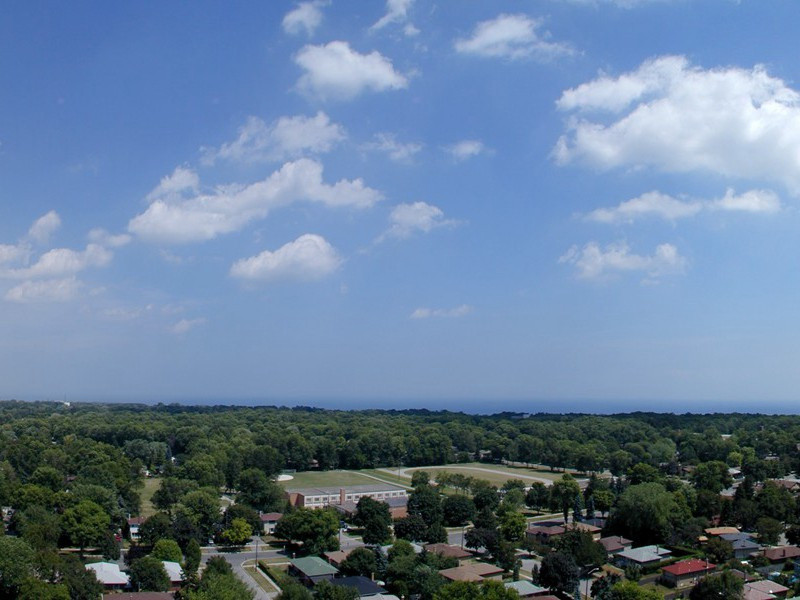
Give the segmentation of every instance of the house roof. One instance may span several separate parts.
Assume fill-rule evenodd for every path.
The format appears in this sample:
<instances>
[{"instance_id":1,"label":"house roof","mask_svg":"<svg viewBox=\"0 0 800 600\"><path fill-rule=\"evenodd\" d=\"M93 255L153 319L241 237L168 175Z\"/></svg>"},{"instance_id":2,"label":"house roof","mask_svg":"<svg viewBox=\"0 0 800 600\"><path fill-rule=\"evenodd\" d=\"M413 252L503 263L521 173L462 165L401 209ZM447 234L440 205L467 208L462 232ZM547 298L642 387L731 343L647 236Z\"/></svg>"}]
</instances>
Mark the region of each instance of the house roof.
<instances>
[{"instance_id":1,"label":"house roof","mask_svg":"<svg viewBox=\"0 0 800 600\"><path fill-rule=\"evenodd\" d=\"M590 524L581 522L577 522L570 525L571 528L592 533L596 533L601 531L601 528Z\"/></svg>"},{"instance_id":2,"label":"house roof","mask_svg":"<svg viewBox=\"0 0 800 600\"><path fill-rule=\"evenodd\" d=\"M456 558L458 559L471 557L472 553L457 546L441 543L434 544L429 544L424 547L427 552L439 554L443 556Z\"/></svg>"},{"instance_id":3,"label":"house roof","mask_svg":"<svg viewBox=\"0 0 800 600\"><path fill-rule=\"evenodd\" d=\"M308 577L315 577L329 575L336 575L340 571L317 556L310 556L291 560L290 563L293 567Z\"/></svg>"},{"instance_id":4,"label":"house roof","mask_svg":"<svg viewBox=\"0 0 800 600\"><path fill-rule=\"evenodd\" d=\"M170 561L161 561L172 583L178 583L183 581L184 577L183 570L180 564L176 562Z\"/></svg>"},{"instance_id":5,"label":"house roof","mask_svg":"<svg viewBox=\"0 0 800 600\"><path fill-rule=\"evenodd\" d=\"M386 590L367 577L361 576L349 576L347 577L337 578L330 581L331 585L354 588L357 590L360 597L367 597L376 596L386 591Z\"/></svg>"},{"instance_id":6,"label":"house roof","mask_svg":"<svg viewBox=\"0 0 800 600\"><path fill-rule=\"evenodd\" d=\"M262 522L274 521L278 521L282 518L283 514L278 512L269 512L271 513L266 513L259 515Z\"/></svg>"},{"instance_id":7,"label":"house roof","mask_svg":"<svg viewBox=\"0 0 800 600\"><path fill-rule=\"evenodd\" d=\"M339 564L349 556L349 554L356 548L350 548L350 549L334 551L326 552L322 555L330 562Z\"/></svg>"},{"instance_id":8,"label":"house roof","mask_svg":"<svg viewBox=\"0 0 800 600\"><path fill-rule=\"evenodd\" d=\"M713 536L719 536L725 534L732 534L739 533L739 528L734 527L723 526L725 527L715 527L707 528L703 531L708 535Z\"/></svg>"},{"instance_id":9,"label":"house roof","mask_svg":"<svg viewBox=\"0 0 800 600\"><path fill-rule=\"evenodd\" d=\"M633 543L632 540L619 536L610 536L601 538L597 541L606 549L607 552L611 552L623 549L629 546Z\"/></svg>"},{"instance_id":10,"label":"house roof","mask_svg":"<svg viewBox=\"0 0 800 600\"><path fill-rule=\"evenodd\" d=\"M129 526L134 525L140 525L144 523L146 519L145 517L135 517L129 518L128 517L127 522Z\"/></svg>"},{"instance_id":11,"label":"house roof","mask_svg":"<svg viewBox=\"0 0 800 600\"><path fill-rule=\"evenodd\" d=\"M760 545L751 539L741 539L732 540L731 544L734 550L758 550L760 547Z\"/></svg>"},{"instance_id":12,"label":"house roof","mask_svg":"<svg viewBox=\"0 0 800 600\"><path fill-rule=\"evenodd\" d=\"M518 581L508 582L504 584L506 588L514 589L522 597L540 594L547 592L547 589L536 585L526 580L520 580Z\"/></svg>"},{"instance_id":13,"label":"house roof","mask_svg":"<svg viewBox=\"0 0 800 600\"><path fill-rule=\"evenodd\" d=\"M722 539L732 542L743 539L747 540L751 540L753 539L751 534L743 532L738 532L731 534L723 534L719 536Z\"/></svg>"},{"instance_id":14,"label":"house roof","mask_svg":"<svg viewBox=\"0 0 800 600\"><path fill-rule=\"evenodd\" d=\"M669 573L677 577L697 573L710 571L716 568L715 564L705 561L697 559L689 559L666 566L662 569L664 573Z\"/></svg>"},{"instance_id":15,"label":"house roof","mask_svg":"<svg viewBox=\"0 0 800 600\"><path fill-rule=\"evenodd\" d=\"M442 570L438 573L445 578L452 581L463 581L468 582L472 581L477 582L484 580L482 576L464 567L456 567Z\"/></svg>"},{"instance_id":16,"label":"house roof","mask_svg":"<svg viewBox=\"0 0 800 600\"><path fill-rule=\"evenodd\" d=\"M553 536L558 535L562 535L566 531L564 527L559 525L532 525L527 528L527 533L533 535Z\"/></svg>"},{"instance_id":17,"label":"house roof","mask_svg":"<svg viewBox=\"0 0 800 600\"><path fill-rule=\"evenodd\" d=\"M628 548L620 552L616 555L632 562L643 563L656 562L665 558L671 555L670 551L660 546L650 545L636 548Z\"/></svg>"},{"instance_id":18,"label":"house roof","mask_svg":"<svg viewBox=\"0 0 800 600\"><path fill-rule=\"evenodd\" d=\"M764 579L766 580L753 581L745 584L744 587L745 592L748 590L753 590L774 595L781 594L787 592L789 588L773 581Z\"/></svg>"},{"instance_id":19,"label":"house roof","mask_svg":"<svg viewBox=\"0 0 800 600\"><path fill-rule=\"evenodd\" d=\"M101 562L85 564L86 569L94 571L95 575L99 582L105 585L128 585L130 581L129 576L121 571L117 563Z\"/></svg>"},{"instance_id":20,"label":"house roof","mask_svg":"<svg viewBox=\"0 0 800 600\"><path fill-rule=\"evenodd\" d=\"M764 556L769 560L773 562L781 560L791 559L800 556L800 549L796 546L779 546L781 547L768 548L764 550Z\"/></svg>"}]
</instances>

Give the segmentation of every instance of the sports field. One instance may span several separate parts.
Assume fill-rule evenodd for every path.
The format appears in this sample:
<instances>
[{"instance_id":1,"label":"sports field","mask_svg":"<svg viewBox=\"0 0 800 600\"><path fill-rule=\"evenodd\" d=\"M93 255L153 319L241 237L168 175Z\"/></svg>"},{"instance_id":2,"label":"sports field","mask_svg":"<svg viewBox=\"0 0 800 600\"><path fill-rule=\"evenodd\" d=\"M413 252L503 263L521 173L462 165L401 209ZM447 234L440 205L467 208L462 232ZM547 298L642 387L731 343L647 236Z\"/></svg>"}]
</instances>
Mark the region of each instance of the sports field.
<instances>
[{"instance_id":1,"label":"sports field","mask_svg":"<svg viewBox=\"0 0 800 600\"><path fill-rule=\"evenodd\" d=\"M404 469L401 473L409 477L416 471L428 471L433 479L438 472L456 473L488 481L493 484L500 486L510 479L519 479L528 484L538 481L548 484L562 477L563 473L556 473L529 468L481 463L466 463L437 466L430 466ZM390 470L394 473L398 472L394 469Z\"/></svg>"},{"instance_id":2,"label":"sports field","mask_svg":"<svg viewBox=\"0 0 800 600\"><path fill-rule=\"evenodd\" d=\"M356 471L334 470L330 471L313 471L292 473L293 479L284 481L279 481L278 484L286 489L310 487L323 487L342 486L374 484L379 483L374 477L370 477Z\"/></svg>"}]
</instances>

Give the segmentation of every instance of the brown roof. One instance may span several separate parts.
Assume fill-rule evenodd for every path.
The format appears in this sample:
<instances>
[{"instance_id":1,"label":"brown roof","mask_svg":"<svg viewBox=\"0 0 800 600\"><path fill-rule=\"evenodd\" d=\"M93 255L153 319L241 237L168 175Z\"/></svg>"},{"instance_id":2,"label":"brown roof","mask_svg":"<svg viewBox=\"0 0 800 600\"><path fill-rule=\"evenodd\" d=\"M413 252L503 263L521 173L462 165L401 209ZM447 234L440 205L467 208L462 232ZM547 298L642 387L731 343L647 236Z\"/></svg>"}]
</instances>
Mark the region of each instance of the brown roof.
<instances>
[{"instance_id":1,"label":"brown roof","mask_svg":"<svg viewBox=\"0 0 800 600\"><path fill-rule=\"evenodd\" d=\"M266 513L260 515L261 522L270 521L277 521L281 519L283 515L282 513L274 512Z\"/></svg>"},{"instance_id":2,"label":"brown roof","mask_svg":"<svg viewBox=\"0 0 800 600\"><path fill-rule=\"evenodd\" d=\"M725 534L734 534L739 533L739 529L735 527L724 526L720 527L715 527L707 528L703 531L707 534L711 536L719 536Z\"/></svg>"},{"instance_id":3,"label":"brown roof","mask_svg":"<svg viewBox=\"0 0 800 600\"><path fill-rule=\"evenodd\" d=\"M438 572L445 578L452 581L464 581L468 582L472 581L477 582L483 580L483 577L465 567L453 567L455 568L445 569Z\"/></svg>"},{"instance_id":4,"label":"brown roof","mask_svg":"<svg viewBox=\"0 0 800 600\"><path fill-rule=\"evenodd\" d=\"M103 600L174 600L174 595L169 592L124 592L122 593L111 593L103 595Z\"/></svg>"},{"instance_id":5,"label":"brown roof","mask_svg":"<svg viewBox=\"0 0 800 600\"><path fill-rule=\"evenodd\" d=\"M127 521L128 525L140 525L144 523L146 519L145 517L138 517L128 518Z\"/></svg>"},{"instance_id":6,"label":"brown roof","mask_svg":"<svg viewBox=\"0 0 800 600\"><path fill-rule=\"evenodd\" d=\"M617 550L621 550L626 547L632 545L633 541L620 536L611 536L602 538L597 541L605 548L607 552L612 552Z\"/></svg>"},{"instance_id":7,"label":"brown roof","mask_svg":"<svg viewBox=\"0 0 800 600\"><path fill-rule=\"evenodd\" d=\"M350 549L334 551L326 552L323 555L329 563L335 564L337 565L344 561L355 548L350 548Z\"/></svg>"},{"instance_id":8,"label":"brown roof","mask_svg":"<svg viewBox=\"0 0 800 600\"><path fill-rule=\"evenodd\" d=\"M472 553L457 546L440 543L430 544L425 546L425 550L428 552L439 554L443 556L456 558L458 559L471 557Z\"/></svg>"},{"instance_id":9,"label":"brown roof","mask_svg":"<svg viewBox=\"0 0 800 600\"><path fill-rule=\"evenodd\" d=\"M782 547L769 548L764 550L764 556L772 562L796 558L796 557L800 556L800 549L796 546L780 546Z\"/></svg>"},{"instance_id":10,"label":"brown roof","mask_svg":"<svg viewBox=\"0 0 800 600\"><path fill-rule=\"evenodd\" d=\"M663 572L672 574L677 577L697 573L714 570L716 565L700 559L688 559L664 567Z\"/></svg>"},{"instance_id":11,"label":"brown roof","mask_svg":"<svg viewBox=\"0 0 800 600\"><path fill-rule=\"evenodd\" d=\"M572 524L571 528L582 531L585 531L591 533L596 533L601 531L601 528L587 523L578 522Z\"/></svg>"},{"instance_id":12,"label":"brown roof","mask_svg":"<svg viewBox=\"0 0 800 600\"><path fill-rule=\"evenodd\" d=\"M565 528L562 526L544 526L532 525L527 529L527 533L534 535L553 536L557 535L561 535L565 532Z\"/></svg>"}]
</instances>

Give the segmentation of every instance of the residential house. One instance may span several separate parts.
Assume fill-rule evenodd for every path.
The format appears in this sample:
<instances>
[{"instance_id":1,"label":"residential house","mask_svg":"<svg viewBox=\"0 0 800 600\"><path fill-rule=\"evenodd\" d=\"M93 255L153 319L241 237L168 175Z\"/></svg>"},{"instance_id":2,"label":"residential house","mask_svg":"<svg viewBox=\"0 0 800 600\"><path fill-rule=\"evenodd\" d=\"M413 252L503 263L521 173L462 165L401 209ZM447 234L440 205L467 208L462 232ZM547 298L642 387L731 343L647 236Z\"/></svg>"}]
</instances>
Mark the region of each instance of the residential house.
<instances>
[{"instance_id":1,"label":"residential house","mask_svg":"<svg viewBox=\"0 0 800 600\"><path fill-rule=\"evenodd\" d=\"M700 580L715 569L716 565L703 560L692 558L663 567L661 579L668 587L681 588L692 587L697 584Z\"/></svg>"},{"instance_id":2,"label":"residential house","mask_svg":"<svg viewBox=\"0 0 800 600\"><path fill-rule=\"evenodd\" d=\"M753 540L749 538L737 538L739 539L729 540L733 548L735 558L739 560L745 560L749 558L760 550L761 546Z\"/></svg>"},{"instance_id":3,"label":"residential house","mask_svg":"<svg viewBox=\"0 0 800 600\"><path fill-rule=\"evenodd\" d=\"M777 547L767 548L762 551L764 555L772 564L781 563L790 560L796 560L800 555L800 549L796 546L779 546Z\"/></svg>"},{"instance_id":4,"label":"residential house","mask_svg":"<svg viewBox=\"0 0 800 600\"><path fill-rule=\"evenodd\" d=\"M636 548L628 548L617 553L614 558L617 563L624 567L630 565L637 565L642 567L655 564L671 557L671 552L663 547L656 545L649 545Z\"/></svg>"},{"instance_id":5,"label":"residential house","mask_svg":"<svg viewBox=\"0 0 800 600\"><path fill-rule=\"evenodd\" d=\"M331 584L338 587L346 587L355 589L358 593L360 598L379 598L388 591L369 578L362 576L348 576L330 580Z\"/></svg>"},{"instance_id":6,"label":"residential house","mask_svg":"<svg viewBox=\"0 0 800 600\"><path fill-rule=\"evenodd\" d=\"M460 566L442 570L438 573L450 581L473 581L477 582L489 579L501 581L502 579L503 569L491 564L483 563L469 563Z\"/></svg>"},{"instance_id":7,"label":"residential house","mask_svg":"<svg viewBox=\"0 0 800 600\"><path fill-rule=\"evenodd\" d=\"M520 580L504 583L505 587L516 591L520 598L532 598L540 596L548 595L550 594L549 590L534 584L526 580Z\"/></svg>"},{"instance_id":8,"label":"residential house","mask_svg":"<svg viewBox=\"0 0 800 600\"><path fill-rule=\"evenodd\" d=\"M85 565L86 570L93 571L97 579L103 586L107 590L111 590L122 589L130 585L130 579L128 575L122 572L116 563L101 562L91 563Z\"/></svg>"},{"instance_id":9,"label":"residential house","mask_svg":"<svg viewBox=\"0 0 800 600\"><path fill-rule=\"evenodd\" d=\"M269 513L263 513L259 515L262 528L262 533L265 535L273 535L279 519L280 520L284 514L276 512L271 512Z\"/></svg>"},{"instance_id":10,"label":"residential house","mask_svg":"<svg viewBox=\"0 0 800 600\"><path fill-rule=\"evenodd\" d=\"M601 537L598 541L605 549L610 556L632 547L632 540L619 536Z\"/></svg>"},{"instance_id":11,"label":"residential house","mask_svg":"<svg viewBox=\"0 0 800 600\"><path fill-rule=\"evenodd\" d=\"M598 541L601 537L601 528L584 522L575 522L568 526L568 529L572 529L585 532L591 535L593 540Z\"/></svg>"},{"instance_id":12,"label":"residential house","mask_svg":"<svg viewBox=\"0 0 800 600\"><path fill-rule=\"evenodd\" d=\"M338 569L318 557L312 556L300 558L290 560L289 573L299 579L306 586L312 587L321 581L330 581L339 573Z\"/></svg>"},{"instance_id":13,"label":"residential house","mask_svg":"<svg viewBox=\"0 0 800 600\"><path fill-rule=\"evenodd\" d=\"M554 523L537 523L529 525L526 531L526 538L529 540L541 543L550 543L557 537L564 534L566 530L564 526Z\"/></svg>"},{"instance_id":14,"label":"residential house","mask_svg":"<svg viewBox=\"0 0 800 600\"><path fill-rule=\"evenodd\" d=\"M440 543L424 545L424 549L428 552L438 554L447 557L455 558L460 561L464 559L470 558L474 555L472 553L458 546Z\"/></svg>"},{"instance_id":15,"label":"residential house","mask_svg":"<svg viewBox=\"0 0 800 600\"><path fill-rule=\"evenodd\" d=\"M174 591L180 588L184 578L184 574L181 566L179 563L172 561L161 561L170 580L170 589Z\"/></svg>"},{"instance_id":16,"label":"residential house","mask_svg":"<svg viewBox=\"0 0 800 600\"><path fill-rule=\"evenodd\" d=\"M766 579L743 584L743 600L765 600L777 598L786 598L789 591L789 588L770 580Z\"/></svg>"},{"instance_id":17,"label":"residential house","mask_svg":"<svg viewBox=\"0 0 800 600\"><path fill-rule=\"evenodd\" d=\"M139 529L146 519L142 517L127 518L127 523L129 531L129 537L132 542L138 542L140 539Z\"/></svg>"},{"instance_id":18,"label":"residential house","mask_svg":"<svg viewBox=\"0 0 800 600\"><path fill-rule=\"evenodd\" d=\"M342 550L325 552L323 555L329 564L333 565L334 567L339 568L341 564L349 555L356 548L348 548L350 549Z\"/></svg>"},{"instance_id":19,"label":"residential house","mask_svg":"<svg viewBox=\"0 0 800 600\"><path fill-rule=\"evenodd\" d=\"M704 531L707 536L718 536L736 534L740 533L739 529L735 527L723 526L719 527L715 527L707 528Z\"/></svg>"}]
</instances>

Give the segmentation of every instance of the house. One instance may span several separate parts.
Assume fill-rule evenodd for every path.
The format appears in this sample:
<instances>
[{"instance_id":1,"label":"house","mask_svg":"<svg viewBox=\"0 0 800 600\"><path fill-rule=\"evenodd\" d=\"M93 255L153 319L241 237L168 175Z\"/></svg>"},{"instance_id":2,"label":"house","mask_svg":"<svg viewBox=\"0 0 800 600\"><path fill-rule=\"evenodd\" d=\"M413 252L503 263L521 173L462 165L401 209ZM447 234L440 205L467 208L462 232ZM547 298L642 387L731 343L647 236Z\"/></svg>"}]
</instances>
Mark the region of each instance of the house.
<instances>
[{"instance_id":1,"label":"house","mask_svg":"<svg viewBox=\"0 0 800 600\"><path fill-rule=\"evenodd\" d=\"M334 567L318 557L311 556L290 560L289 574L295 576L305 585L312 587L322 580L330 581L339 573L338 569Z\"/></svg>"},{"instance_id":2,"label":"house","mask_svg":"<svg viewBox=\"0 0 800 600\"><path fill-rule=\"evenodd\" d=\"M800 549L796 546L780 546L776 547L763 549L763 555L773 564L787 561L788 560L794 560L800 557Z\"/></svg>"},{"instance_id":3,"label":"house","mask_svg":"<svg viewBox=\"0 0 800 600\"><path fill-rule=\"evenodd\" d=\"M122 572L116 563L101 562L91 563L85 565L86 570L93 571L97 579L107 590L122 589L130 585L130 579L128 575Z\"/></svg>"},{"instance_id":4,"label":"house","mask_svg":"<svg viewBox=\"0 0 800 600\"><path fill-rule=\"evenodd\" d=\"M800 481L793 479L775 479L771 480L768 480L775 484L779 487L783 488L793 493L797 493L800 489Z\"/></svg>"},{"instance_id":5,"label":"house","mask_svg":"<svg viewBox=\"0 0 800 600\"><path fill-rule=\"evenodd\" d=\"M179 563L171 561L161 561L170 580L170 589L174 591L179 589L184 579L184 574L181 566Z\"/></svg>"},{"instance_id":6,"label":"house","mask_svg":"<svg viewBox=\"0 0 800 600\"><path fill-rule=\"evenodd\" d=\"M529 540L536 541L540 543L550 543L554 538L564 534L566 530L564 526L552 523L539 523L530 525L526 531L526 538Z\"/></svg>"},{"instance_id":7,"label":"house","mask_svg":"<svg viewBox=\"0 0 800 600\"><path fill-rule=\"evenodd\" d=\"M593 540L598 541L601 536L601 528L584 522L576 522L568 526L568 528L589 533L592 537Z\"/></svg>"},{"instance_id":8,"label":"house","mask_svg":"<svg viewBox=\"0 0 800 600\"><path fill-rule=\"evenodd\" d=\"M760 550L761 546L750 538L739 538L734 540L729 540L733 548L734 556L736 559L743 560L749 558Z\"/></svg>"},{"instance_id":9,"label":"house","mask_svg":"<svg viewBox=\"0 0 800 600\"><path fill-rule=\"evenodd\" d=\"M671 552L657 545L650 545L636 548L629 548L616 553L615 557L616 561L622 566L632 565L645 566L655 564L668 558L671 556Z\"/></svg>"},{"instance_id":10,"label":"house","mask_svg":"<svg viewBox=\"0 0 800 600\"><path fill-rule=\"evenodd\" d=\"M743 594L744 600L766 600L772 598L786 598L789 588L770 580L767 579L744 583Z\"/></svg>"},{"instance_id":11,"label":"house","mask_svg":"<svg viewBox=\"0 0 800 600\"><path fill-rule=\"evenodd\" d=\"M367 577L361 576L348 576L330 580L331 584L338 587L345 587L354 588L358 593L360 598L380 598L382 594L387 593L385 589Z\"/></svg>"},{"instance_id":12,"label":"house","mask_svg":"<svg viewBox=\"0 0 800 600\"><path fill-rule=\"evenodd\" d=\"M616 554L624 550L632 548L632 540L619 536L610 536L608 537L603 537L597 540L605 549L607 553L611 555Z\"/></svg>"},{"instance_id":13,"label":"house","mask_svg":"<svg viewBox=\"0 0 800 600\"><path fill-rule=\"evenodd\" d=\"M477 582L489 579L501 581L502 577L503 569L496 566L485 563L470 563L464 565L438 571L440 575L449 581L472 581Z\"/></svg>"},{"instance_id":14,"label":"house","mask_svg":"<svg viewBox=\"0 0 800 600\"><path fill-rule=\"evenodd\" d=\"M132 542L138 542L140 539L139 529L146 519L142 517L127 518L127 523L129 531L129 537Z\"/></svg>"},{"instance_id":15,"label":"house","mask_svg":"<svg viewBox=\"0 0 800 600\"><path fill-rule=\"evenodd\" d=\"M721 527L716 527L706 528L704 531L707 536L718 536L734 534L740 533L738 528L732 527L723 526Z\"/></svg>"},{"instance_id":16,"label":"house","mask_svg":"<svg viewBox=\"0 0 800 600\"><path fill-rule=\"evenodd\" d=\"M286 489L286 496L289 502L295 507L320 508L331 506L344 505L347 501L357 504L360 499L365 496L380 501L387 501L394 498L407 498L407 492L405 488L396 485L380 483L342 487L300 488Z\"/></svg>"},{"instance_id":17,"label":"house","mask_svg":"<svg viewBox=\"0 0 800 600\"><path fill-rule=\"evenodd\" d=\"M402 496L400 497L389 498L382 501L388 505L390 514L393 520L404 518L408 515L407 508L408 496ZM357 513L357 503L349 500L341 504L330 505L341 513L344 520L350 520Z\"/></svg>"},{"instance_id":18,"label":"house","mask_svg":"<svg viewBox=\"0 0 800 600\"><path fill-rule=\"evenodd\" d=\"M662 570L662 580L664 584L670 587L679 588L693 587L704 577L715 569L716 565L703 560L695 559L689 559L666 566Z\"/></svg>"},{"instance_id":19,"label":"house","mask_svg":"<svg viewBox=\"0 0 800 600\"><path fill-rule=\"evenodd\" d=\"M539 596L548 595L550 592L546 589L536 585L526 580L508 582L504 584L506 588L515 590L518 594L520 598L533 598Z\"/></svg>"},{"instance_id":20,"label":"house","mask_svg":"<svg viewBox=\"0 0 800 600\"><path fill-rule=\"evenodd\" d=\"M279 519L280 520L284 514L276 512L271 512L269 513L263 513L259 515L262 528L262 533L265 535L273 535Z\"/></svg>"},{"instance_id":21,"label":"house","mask_svg":"<svg viewBox=\"0 0 800 600\"><path fill-rule=\"evenodd\" d=\"M330 564L337 568L340 567L341 564L349 555L356 548L350 548L346 550L331 551L327 552L326 551L323 555L329 564Z\"/></svg>"},{"instance_id":22,"label":"house","mask_svg":"<svg viewBox=\"0 0 800 600\"><path fill-rule=\"evenodd\" d=\"M428 552L438 554L445 557L457 558L460 561L467 558L471 558L474 554L457 546L441 543L424 545L424 549Z\"/></svg>"}]
</instances>

